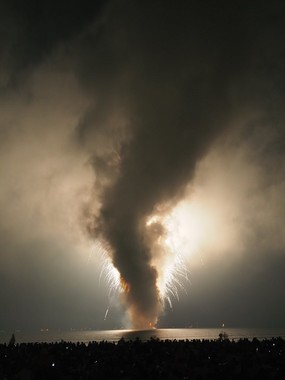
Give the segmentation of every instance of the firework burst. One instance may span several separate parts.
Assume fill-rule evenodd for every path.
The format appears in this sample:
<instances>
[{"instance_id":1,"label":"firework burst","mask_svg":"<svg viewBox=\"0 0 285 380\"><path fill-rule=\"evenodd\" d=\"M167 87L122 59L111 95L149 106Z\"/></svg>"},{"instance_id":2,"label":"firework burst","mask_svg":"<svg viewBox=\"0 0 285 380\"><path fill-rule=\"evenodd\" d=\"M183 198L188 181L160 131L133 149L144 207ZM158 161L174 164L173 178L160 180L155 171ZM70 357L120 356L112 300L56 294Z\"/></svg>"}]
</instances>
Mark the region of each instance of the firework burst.
<instances>
[{"instance_id":1,"label":"firework burst","mask_svg":"<svg viewBox=\"0 0 285 380\"><path fill-rule=\"evenodd\" d=\"M172 309L172 303L173 299L179 300L179 293L185 290L184 284L189 281L187 268L185 264L184 256L180 252L181 245L183 241L179 235L179 224L173 215L161 216L158 214L154 214L147 219L145 223L145 228L146 232L154 228L156 232L156 238L152 240L152 244L156 248L150 247L153 252L153 264L156 268L158 273L157 284L161 300L164 307L167 303ZM126 290L119 272L113 264L112 259L111 249L107 243L97 239L94 244L96 252L99 256L102 263L100 274L100 282L103 280L107 283L108 289L109 304L104 316L104 320L106 319L113 302L118 297L120 293L124 293ZM160 255L155 254L155 250L160 250Z\"/></svg>"},{"instance_id":2,"label":"firework burst","mask_svg":"<svg viewBox=\"0 0 285 380\"><path fill-rule=\"evenodd\" d=\"M158 272L158 278L157 282L161 297L164 307L166 302L167 302L172 309L172 300L175 299L179 300L179 294L181 291L185 291L185 282L189 282L188 274L188 270L185 264L184 256L180 253L181 244L184 242L179 233L179 223L173 215L164 216L154 215L147 219L146 228L150 228L152 224L157 223L162 224L164 233L158 236L157 243L160 248L162 253L158 259L154 256L153 260Z\"/></svg>"},{"instance_id":3,"label":"firework burst","mask_svg":"<svg viewBox=\"0 0 285 380\"><path fill-rule=\"evenodd\" d=\"M100 240L96 240L94 244L95 249L96 253L99 257L101 262L101 269L99 279L100 284L103 278L106 282L109 290L108 297L111 299L121 291L121 287L120 274L116 267L113 265L111 257L111 251L107 243Z\"/></svg>"}]
</instances>

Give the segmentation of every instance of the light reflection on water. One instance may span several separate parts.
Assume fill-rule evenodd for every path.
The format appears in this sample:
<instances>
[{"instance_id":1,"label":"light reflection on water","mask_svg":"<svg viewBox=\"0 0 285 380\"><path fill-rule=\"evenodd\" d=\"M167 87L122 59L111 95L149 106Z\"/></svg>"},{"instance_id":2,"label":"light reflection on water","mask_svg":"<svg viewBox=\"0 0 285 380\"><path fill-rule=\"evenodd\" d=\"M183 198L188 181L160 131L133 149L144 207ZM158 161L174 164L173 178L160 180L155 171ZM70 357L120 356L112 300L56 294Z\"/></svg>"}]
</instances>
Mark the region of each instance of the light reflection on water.
<instances>
[{"instance_id":1,"label":"light reflection on water","mask_svg":"<svg viewBox=\"0 0 285 380\"><path fill-rule=\"evenodd\" d=\"M103 341L118 342L122 337L126 340L134 340L138 338L143 341L146 341L152 338L163 340L169 339L170 340L183 340L187 339L191 340L196 339L218 339L220 331L222 330L226 332L230 340L234 339L247 338L251 339L255 337L259 339L269 339L273 337L281 337L285 340L285 328L256 329L252 328L194 328L188 329L163 329L139 330L113 330L97 331L93 330L83 331L43 331L31 333L19 332L15 332L16 341L17 343L28 342L58 342L62 340L66 341L87 343L93 341ZM8 343L12 332L0 332L0 343Z\"/></svg>"}]
</instances>

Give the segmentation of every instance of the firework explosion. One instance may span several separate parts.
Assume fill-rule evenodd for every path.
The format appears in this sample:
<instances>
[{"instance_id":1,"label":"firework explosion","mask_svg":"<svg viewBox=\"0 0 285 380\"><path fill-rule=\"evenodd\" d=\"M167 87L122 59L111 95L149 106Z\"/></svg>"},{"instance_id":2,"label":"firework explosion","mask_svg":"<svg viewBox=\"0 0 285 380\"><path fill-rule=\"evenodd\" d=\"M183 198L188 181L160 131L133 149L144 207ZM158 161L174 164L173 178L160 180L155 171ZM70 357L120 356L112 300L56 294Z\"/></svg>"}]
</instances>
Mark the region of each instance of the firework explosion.
<instances>
[{"instance_id":1,"label":"firework explosion","mask_svg":"<svg viewBox=\"0 0 285 380\"><path fill-rule=\"evenodd\" d=\"M155 268L158 274L157 279L157 287L159 291L160 299L164 309L167 303L171 309L173 306L173 299L179 300L179 295L180 291L185 291L184 283L189 281L188 276L188 271L185 262L185 258L181 251L181 247L183 243L183 237L180 232L179 226L179 222L174 214L162 215L158 214L154 214L147 219L145 225L145 236L151 243L150 250L153 254L151 263ZM100 282L103 278L107 283L108 289L109 304L105 313L104 319L106 319L113 302L119 296L129 292L128 286L113 263L112 258L112 251L109 245L102 240L96 240L95 245L96 252L100 257L102 264L100 275ZM152 328L155 326L150 322L148 327Z\"/></svg>"}]
</instances>

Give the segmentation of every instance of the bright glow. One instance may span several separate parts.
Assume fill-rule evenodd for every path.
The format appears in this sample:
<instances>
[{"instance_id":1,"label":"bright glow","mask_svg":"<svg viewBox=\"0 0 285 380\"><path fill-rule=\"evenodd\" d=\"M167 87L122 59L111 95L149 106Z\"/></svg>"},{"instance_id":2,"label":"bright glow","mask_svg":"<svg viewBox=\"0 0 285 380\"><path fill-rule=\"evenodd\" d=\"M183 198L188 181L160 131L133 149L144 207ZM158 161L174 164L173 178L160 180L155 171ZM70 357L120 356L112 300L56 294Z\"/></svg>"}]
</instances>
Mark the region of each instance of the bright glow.
<instances>
[{"instance_id":1,"label":"bright glow","mask_svg":"<svg viewBox=\"0 0 285 380\"><path fill-rule=\"evenodd\" d=\"M166 225L169 226L169 236L170 244L175 247L175 250L179 250L183 256L188 257L198 252L211 232L213 222L208 212L199 202L192 202L182 201L174 208L166 220Z\"/></svg>"},{"instance_id":2,"label":"bright glow","mask_svg":"<svg viewBox=\"0 0 285 380\"><path fill-rule=\"evenodd\" d=\"M166 302L172 307L172 299L179 299L179 294L181 290L185 290L185 284L189 281L188 276L187 261L198 253L199 254L209 244L215 243L215 239L220 235L218 232L220 226L217 222L217 212L210 214L211 208L204 198L192 197L191 202L184 200L180 202L166 215L165 211L152 214L145 222L145 231L152 256L152 260L151 264L155 267L158 273L157 284L163 304ZM114 266L112 262L110 249L107 244L97 241L96 244L97 250L100 254L103 262L100 278L104 278L108 284L109 290L109 297L112 298L125 290L119 272ZM109 310L107 309L105 315L106 319Z\"/></svg>"},{"instance_id":3,"label":"bright glow","mask_svg":"<svg viewBox=\"0 0 285 380\"><path fill-rule=\"evenodd\" d=\"M201 263L201 252L209 248L209 243L215 245L217 238L221 235L219 230L220 226L217 216L219 211L208 200L196 193L194 196L192 193L191 202L186 199L180 202L167 214L154 214L149 217L146 222L146 228L149 229L152 225L159 224L163 226L164 233L158 237L153 250L153 258L152 263L158 271L158 286L163 302L167 301L172 308L172 298L179 299L179 294L181 290L185 290L186 283L189 282L188 275L187 262L191 259L198 255ZM161 253L157 255L158 247Z\"/></svg>"},{"instance_id":4,"label":"bright glow","mask_svg":"<svg viewBox=\"0 0 285 380\"><path fill-rule=\"evenodd\" d=\"M146 222L146 227L148 227L155 223L160 222L160 219L158 215L153 215L149 217Z\"/></svg>"}]
</instances>

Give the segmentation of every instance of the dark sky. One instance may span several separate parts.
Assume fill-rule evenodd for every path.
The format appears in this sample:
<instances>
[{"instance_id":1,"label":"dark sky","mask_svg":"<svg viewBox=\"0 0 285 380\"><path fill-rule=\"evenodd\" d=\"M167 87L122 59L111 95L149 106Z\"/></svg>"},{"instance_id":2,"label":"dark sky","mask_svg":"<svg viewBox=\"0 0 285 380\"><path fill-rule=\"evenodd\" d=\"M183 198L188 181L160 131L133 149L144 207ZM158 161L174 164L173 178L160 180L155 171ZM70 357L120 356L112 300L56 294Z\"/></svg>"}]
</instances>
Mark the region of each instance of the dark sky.
<instances>
[{"instance_id":1,"label":"dark sky","mask_svg":"<svg viewBox=\"0 0 285 380\"><path fill-rule=\"evenodd\" d=\"M285 5L283 1L252 2L200 1L160 1L102 0L92 2L2 1L0 5L0 208L0 296L1 302L0 329L77 328L147 327L150 322L159 326L263 326L284 326L285 314L285 197L285 109L285 28L284 21ZM105 269L100 277L106 254L119 271L125 293L110 291ZM171 295L172 308L161 296L167 286L168 294L178 292L179 300ZM164 285L174 264L177 279Z\"/></svg>"}]
</instances>

